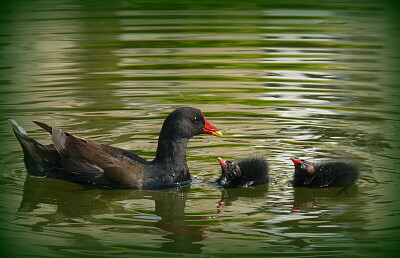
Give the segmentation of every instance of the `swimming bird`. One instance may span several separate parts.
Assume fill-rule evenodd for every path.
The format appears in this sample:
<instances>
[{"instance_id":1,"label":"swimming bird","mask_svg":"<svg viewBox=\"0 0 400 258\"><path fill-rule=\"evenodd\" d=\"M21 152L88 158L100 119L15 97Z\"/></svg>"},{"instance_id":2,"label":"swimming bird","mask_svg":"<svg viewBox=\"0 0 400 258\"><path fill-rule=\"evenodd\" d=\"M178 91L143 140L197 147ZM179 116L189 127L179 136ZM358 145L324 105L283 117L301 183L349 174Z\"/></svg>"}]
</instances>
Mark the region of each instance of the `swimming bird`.
<instances>
[{"instance_id":1,"label":"swimming bird","mask_svg":"<svg viewBox=\"0 0 400 258\"><path fill-rule=\"evenodd\" d=\"M53 143L49 145L44 145L29 137L23 128L19 126L15 120L10 119L15 134L24 152L24 161L29 174L36 176L54 178L84 184L117 188L152 189L166 188L189 182L191 178L186 159L186 150L189 138L204 133L217 136L223 135L216 127L209 123L200 110L190 107L179 107L166 117L159 135L155 160L149 161L129 151L103 144L65 132L55 126L50 126L41 122L33 121L50 134Z\"/></svg>"},{"instance_id":2,"label":"swimming bird","mask_svg":"<svg viewBox=\"0 0 400 258\"><path fill-rule=\"evenodd\" d=\"M270 179L268 175L268 163L264 158L258 157L251 158L240 160L236 162L234 161L230 161L220 158L218 158L222 171L221 177L214 182L220 187L227 188L246 187L258 185L268 183Z\"/></svg>"},{"instance_id":3,"label":"swimming bird","mask_svg":"<svg viewBox=\"0 0 400 258\"><path fill-rule=\"evenodd\" d=\"M356 183L359 175L358 168L357 166L349 162L345 161L331 161L319 164L314 164L305 160L301 160L294 158L290 158L294 164L295 170L292 182L293 186L316 188L343 187L339 194L344 191L350 186Z\"/></svg>"}]
</instances>

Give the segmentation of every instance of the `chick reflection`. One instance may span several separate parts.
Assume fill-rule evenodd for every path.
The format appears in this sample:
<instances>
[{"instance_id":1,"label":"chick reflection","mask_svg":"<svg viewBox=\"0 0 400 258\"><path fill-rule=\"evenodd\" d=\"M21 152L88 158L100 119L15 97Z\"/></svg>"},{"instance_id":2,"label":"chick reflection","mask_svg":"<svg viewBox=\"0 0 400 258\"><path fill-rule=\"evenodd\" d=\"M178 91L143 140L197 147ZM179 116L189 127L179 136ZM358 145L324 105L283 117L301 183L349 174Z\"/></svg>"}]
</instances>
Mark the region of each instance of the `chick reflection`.
<instances>
[{"instance_id":1,"label":"chick reflection","mask_svg":"<svg viewBox=\"0 0 400 258\"><path fill-rule=\"evenodd\" d=\"M261 184L263 185L258 185L253 187L237 188L225 188L221 189L221 199L218 203L217 210L218 208L218 213L223 213L225 208L225 207L230 206L234 203L233 202L239 199L246 199L251 202L252 200L257 199L261 199L266 197L268 190L268 184Z\"/></svg>"},{"instance_id":2,"label":"chick reflection","mask_svg":"<svg viewBox=\"0 0 400 258\"><path fill-rule=\"evenodd\" d=\"M292 213L295 213L311 209L317 205L322 207L325 206L329 207L330 206L337 203L342 203L347 200L350 200L358 196L358 185L353 185L346 189L347 194L337 195L341 188L316 188L298 187L294 187L294 197L293 204L291 210Z\"/></svg>"},{"instance_id":3,"label":"chick reflection","mask_svg":"<svg viewBox=\"0 0 400 258\"><path fill-rule=\"evenodd\" d=\"M188 225L186 221L188 217L185 213L185 204L190 186L155 191L96 189L86 189L79 185L53 179L28 177L25 182L24 186L23 197L18 211L27 215L32 212L32 217L41 217L43 219L30 225L32 230L42 230L48 225L66 222L79 223L76 219L78 218L99 223L99 215L117 214L125 218L131 218L138 214L131 209L127 209L120 203L132 200L142 200L140 199L154 200L155 204L154 214L161 218L152 225L167 232L163 237L166 241L162 243L154 243L154 248L158 247L161 251L183 253L201 253L202 245L196 242L202 241L206 236L203 230L206 226L196 226ZM141 237L141 231L132 226L131 231L133 244L136 236ZM207 217L195 216L190 216L190 221L208 219ZM138 227L142 226L140 222L133 221L133 223L138 223ZM21 216L25 218L29 216Z\"/></svg>"}]
</instances>

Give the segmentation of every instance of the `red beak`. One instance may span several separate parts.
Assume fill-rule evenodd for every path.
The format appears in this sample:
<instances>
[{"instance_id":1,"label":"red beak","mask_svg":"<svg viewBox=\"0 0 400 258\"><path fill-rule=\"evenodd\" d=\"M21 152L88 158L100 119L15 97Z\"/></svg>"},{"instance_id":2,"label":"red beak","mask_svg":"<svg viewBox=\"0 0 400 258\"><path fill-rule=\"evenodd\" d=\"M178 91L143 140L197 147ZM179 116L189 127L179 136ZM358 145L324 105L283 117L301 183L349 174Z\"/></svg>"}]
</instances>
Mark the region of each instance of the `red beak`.
<instances>
[{"instance_id":1,"label":"red beak","mask_svg":"<svg viewBox=\"0 0 400 258\"><path fill-rule=\"evenodd\" d=\"M295 165L304 163L302 161L294 158L290 158L294 164Z\"/></svg>"},{"instance_id":2,"label":"red beak","mask_svg":"<svg viewBox=\"0 0 400 258\"><path fill-rule=\"evenodd\" d=\"M204 131L204 133L217 136L222 136L222 134L217 128L207 121L207 119L203 116L205 123L205 125L203 129Z\"/></svg>"},{"instance_id":3,"label":"red beak","mask_svg":"<svg viewBox=\"0 0 400 258\"><path fill-rule=\"evenodd\" d=\"M218 157L218 160L221 166L221 167L225 168L227 166L226 162L228 161L224 159Z\"/></svg>"}]
</instances>

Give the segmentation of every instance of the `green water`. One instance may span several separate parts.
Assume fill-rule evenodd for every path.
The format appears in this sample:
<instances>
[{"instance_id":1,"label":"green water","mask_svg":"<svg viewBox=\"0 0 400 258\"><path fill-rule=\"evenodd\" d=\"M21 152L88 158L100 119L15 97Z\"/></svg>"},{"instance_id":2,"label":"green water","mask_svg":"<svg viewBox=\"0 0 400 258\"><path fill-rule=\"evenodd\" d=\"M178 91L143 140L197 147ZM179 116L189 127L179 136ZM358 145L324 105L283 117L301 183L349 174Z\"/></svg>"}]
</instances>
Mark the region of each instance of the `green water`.
<instances>
[{"instance_id":1,"label":"green water","mask_svg":"<svg viewBox=\"0 0 400 258\"><path fill-rule=\"evenodd\" d=\"M399 56L397 9L385 2L373 1L134 1L53 1L39 0L34 2L19 1L2 6L0 20L1 150L0 198L2 251L8 257L336 257L388 257L396 254L400 237L399 169L399 93L397 84ZM56 125L67 131L104 143L130 150L148 159L155 156L159 129L166 115L178 106L191 106L201 109L207 118L225 134L223 138L200 135L190 140L187 153L188 162L194 182L186 187L157 191L87 189L82 186L58 180L28 177L22 160L23 154L6 119L12 117L36 140L49 144L49 136L30 121L37 120ZM361 167L359 183L349 189L349 195L336 196L337 189L296 189L289 185L293 172L291 155L314 161L342 159L359 163ZM253 188L222 190L210 184L220 173L217 157L239 159L251 155L263 155L269 160L272 183Z\"/></svg>"}]
</instances>

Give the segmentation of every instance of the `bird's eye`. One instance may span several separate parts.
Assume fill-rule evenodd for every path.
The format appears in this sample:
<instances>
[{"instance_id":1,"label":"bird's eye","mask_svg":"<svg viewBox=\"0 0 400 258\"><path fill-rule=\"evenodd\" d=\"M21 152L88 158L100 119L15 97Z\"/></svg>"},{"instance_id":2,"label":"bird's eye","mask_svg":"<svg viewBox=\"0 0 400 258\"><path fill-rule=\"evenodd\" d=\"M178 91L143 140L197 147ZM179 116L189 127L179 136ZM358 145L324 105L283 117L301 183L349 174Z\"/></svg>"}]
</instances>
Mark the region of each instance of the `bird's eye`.
<instances>
[{"instance_id":1,"label":"bird's eye","mask_svg":"<svg viewBox=\"0 0 400 258\"><path fill-rule=\"evenodd\" d=\"M199 121L197 117L194 117L192 120L192 122L196 124L196 123L200 122Z\"/></svg>"}]
</instances>

